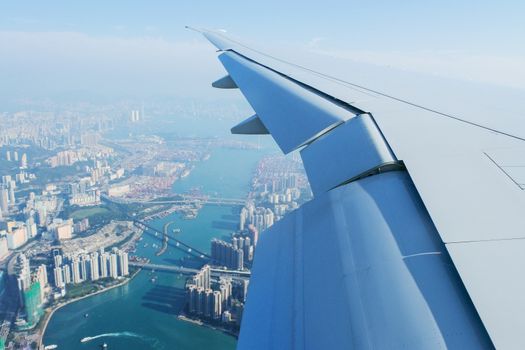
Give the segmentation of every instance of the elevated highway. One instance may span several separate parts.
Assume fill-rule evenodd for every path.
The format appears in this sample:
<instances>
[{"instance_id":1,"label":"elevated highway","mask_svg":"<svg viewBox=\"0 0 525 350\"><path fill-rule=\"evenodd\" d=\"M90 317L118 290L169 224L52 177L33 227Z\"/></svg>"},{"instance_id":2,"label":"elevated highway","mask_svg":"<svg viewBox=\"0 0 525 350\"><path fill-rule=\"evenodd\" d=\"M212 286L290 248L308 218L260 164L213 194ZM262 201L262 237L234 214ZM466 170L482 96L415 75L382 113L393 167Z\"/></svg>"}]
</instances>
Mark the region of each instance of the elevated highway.
<instances>
[{"instance_id":1,"label":"elevated highway","mask_svg":"<svg viewBox=\"0 0 525 350\"><path fill-rule=\"evenodd\" d=\"M160 264L146 263L130 262L129 265L151 270L164 271L180 273L185 274L194 274L199 273L200 269L191 268L175 265L168 265ZM235 278L248 278L252 275L250 271L231 270L216 268L211 268L210 270L212 276L220 277L221 276L227 276Z\"/></svg>"}]
</instances>

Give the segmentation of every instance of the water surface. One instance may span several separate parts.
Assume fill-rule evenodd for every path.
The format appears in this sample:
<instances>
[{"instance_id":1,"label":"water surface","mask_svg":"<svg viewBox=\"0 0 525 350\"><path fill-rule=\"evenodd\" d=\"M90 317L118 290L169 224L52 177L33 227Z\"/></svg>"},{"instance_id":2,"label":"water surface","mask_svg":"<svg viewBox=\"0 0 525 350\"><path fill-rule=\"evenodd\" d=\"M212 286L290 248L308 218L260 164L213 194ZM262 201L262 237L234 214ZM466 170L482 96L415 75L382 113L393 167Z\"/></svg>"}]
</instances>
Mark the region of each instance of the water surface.
<instances>
[{"instance_id":1,"label":"water surface","mask_svg":"<svg viewBox=\"0 0 525 350\"><path fill-rule=\"evenodd\" d=\"M124 286L82 300L68 305L57 311L50 321L44 337L44 344L58 344L60 349L99 349L102 343L107 343L110 349L134 350L157 349L213 349L220 350L235 349L236 339L219 331L178 320L177 316L185 301L184 285L185 277L175 273L165 272L152 272L144 270L130 282ZM201 186L203 192L229 198L242 198L246 196L252 173L258 161L266 151L225 149L217 149L212 154L209 160L199 163L191 175L174 185L174 191L183 192L193 187ZM195 220L182 220L177 213L150 223L161 230L165 222L173 222L169 229L180 228L182 232L176 235L178 239L204 252L210 252L210 240L214 237L227 237L236 229L238 208L229 206L205 206ZM160 244L160 237L145 233L138 247L137 254L151 259L153 263L164 264L181 264L190 267L203 265L203 260L192 258L186 252L179 250L172 242L164 255L156 257L153 243ZM93 337L89 342L80 343L80 338ZM155 276L155 282L150 281Z\"/></svg>"}]
</instances>

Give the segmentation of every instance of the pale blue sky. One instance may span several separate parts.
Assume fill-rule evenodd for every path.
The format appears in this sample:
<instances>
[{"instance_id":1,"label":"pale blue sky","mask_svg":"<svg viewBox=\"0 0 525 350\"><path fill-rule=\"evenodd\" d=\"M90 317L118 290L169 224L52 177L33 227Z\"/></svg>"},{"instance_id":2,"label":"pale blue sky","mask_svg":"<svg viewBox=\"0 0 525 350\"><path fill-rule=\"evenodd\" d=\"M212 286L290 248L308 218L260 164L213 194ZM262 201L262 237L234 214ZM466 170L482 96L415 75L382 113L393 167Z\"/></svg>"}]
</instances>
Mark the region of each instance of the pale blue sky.
<instances>
[{"instance_id":1,"label":"pale blue sky","mask_svg":"<svg viewBox=\"0 0 525 350\"><path fill-rule=\"evenodd\" d=\"M524 77L525 1L513 1L315 1L127 1L5 1L0 6L0 81L0 93L21 97L43 96L73 90L90 91L117 96L125 94L139 95L172 94L195 96L213 94L209 88L210 77L221 72L212 48L195 33L184 29L184 25L221 28L254 45L297 48L335 54L377 64L409 65L417 70L457 72L460 76L465 69L470 77L489 71L487 80L520 88Z\"/></svg>"}]
</instances>

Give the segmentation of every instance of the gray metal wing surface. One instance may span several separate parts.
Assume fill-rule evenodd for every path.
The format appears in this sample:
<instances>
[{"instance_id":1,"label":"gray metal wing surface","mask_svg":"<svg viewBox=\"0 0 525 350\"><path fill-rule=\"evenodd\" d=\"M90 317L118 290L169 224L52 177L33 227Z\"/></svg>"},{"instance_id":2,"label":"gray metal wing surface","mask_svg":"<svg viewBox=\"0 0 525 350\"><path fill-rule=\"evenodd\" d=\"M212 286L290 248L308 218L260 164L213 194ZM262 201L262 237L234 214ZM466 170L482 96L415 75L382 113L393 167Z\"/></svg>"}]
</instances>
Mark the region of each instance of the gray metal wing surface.
<instances>
[{"instance_id":1,"label":"gray metal wing surface","mask_svg":"<svg viewBox=\"0 0 525 350\"><path fill-rule=\"evenodd\" d=\"M244 313L238 347L242 349L260 349L471 348L525 349L525 284L522 273L525 262L525 200L523 167L525 163L525 98L516 91L502 91L471 83L452 83L435 78L421 78L407 72L396 72L379 67L372 70L349 64L337 75L329 75L275 58L234 41L219 32L201 31L219 50L219 58L229 75L213 85L224 88L239 88L257 114L231 130L249 134L271 134L283 152L300 151L315 198L277 223L262 234L255 258L247 305Z\"/></svg>"}]
</instances>

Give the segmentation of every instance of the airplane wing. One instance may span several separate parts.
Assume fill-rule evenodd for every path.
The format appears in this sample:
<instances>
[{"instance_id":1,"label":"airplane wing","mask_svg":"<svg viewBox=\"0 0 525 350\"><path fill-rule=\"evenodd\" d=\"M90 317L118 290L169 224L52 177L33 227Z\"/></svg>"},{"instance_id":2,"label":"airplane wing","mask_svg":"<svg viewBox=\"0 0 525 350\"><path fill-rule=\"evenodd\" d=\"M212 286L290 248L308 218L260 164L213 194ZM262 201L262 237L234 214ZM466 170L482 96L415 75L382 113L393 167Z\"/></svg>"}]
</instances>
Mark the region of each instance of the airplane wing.
<instances>
[{"instance_id":1,"label":"airplane wing","mask_svg":"<svg viewBox=\"0 0 525 350\"><path fill-rule=\"evenodd\" d=\"M214 31L199 30L218 50L218 57L229 74L212 85L221 88L239 88L256 114L232 129L234 133L271 135L284 153L300 151L315 198L274 225L263 233L258 246L238 345L241 349L477 348L525 349L525 282L521 274L525 263L525 121L525 98L516 91L489 90L477 84L449 82L434 78L419 79L406 72L392 72L379 67L374 71L351 64L339 76L326 74L264 54Z\"/></svg>"}]
</instances>

